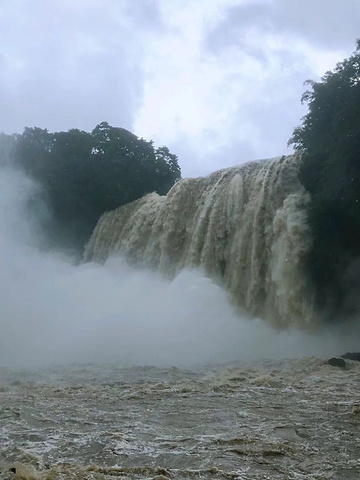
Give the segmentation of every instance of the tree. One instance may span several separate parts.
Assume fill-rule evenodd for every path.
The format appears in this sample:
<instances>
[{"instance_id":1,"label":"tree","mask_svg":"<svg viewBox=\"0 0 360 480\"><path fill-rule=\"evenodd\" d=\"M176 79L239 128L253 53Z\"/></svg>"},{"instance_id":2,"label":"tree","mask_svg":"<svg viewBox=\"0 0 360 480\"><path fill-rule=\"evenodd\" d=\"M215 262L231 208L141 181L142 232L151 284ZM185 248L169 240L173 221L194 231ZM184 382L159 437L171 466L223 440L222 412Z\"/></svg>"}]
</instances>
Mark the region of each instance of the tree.
<instances>
[{"instance_id":1,"label":"tree","mask_svg":"<svg viewBox=\"0 0 360 480\"><path fill-rule=\"evenodd\" d=\"M338 64L333 71L326 72L319 82L307 81L311 88L303 94L302 101L308 103L308 114L303 118L302 125L296 128L290 141L297 151L304 152L300 174L300 178L304 186L311 196L308 212L308 220L312 230L314 239L313 247L308 259L310 273L316 286L318 303L321 308L328 307L332 314L351 313L359 307L356 302L349 302L348 288L360 290L360 279L349 273L355 259L360 258L360 43L358 39L355 52L347 59Z\"/></svg>"},{"instance_id":2,"label":"tree","mask_svg":"<svg viewBox=\"0 0 360 480\"><path fill-rule=\"evenodd\" d=\"M181 176L181 172L180 168L178 164L178 157L170 152L167 146L163 146L156 149L155 153L156 171L158 175L158 185L156 190L161 194L166 194L173 184L174 183L174 179L179 180Z\"/></svg>"},{"instance_id":3,"label":"tree","mask_svg":"<svg viewBox=\"0 0 360 480\"><path fill-rule=\"evenodd\" d=\"M34 128L25 128L23 135L18 135L15 142L14 155L15 162L42 185L52 214L52 222L47 227L48 236L52 244L73 249L80 253L88 239L100 216L106 211L111 210L153 191L164 195L181 176L176 155L170 153L166 146L155 150L152 141L147 141L122 128L112 127L106 122L102 122L90 133L74 129L64 132L49 133L46 129Z\"/></svg>"}]
</instances>

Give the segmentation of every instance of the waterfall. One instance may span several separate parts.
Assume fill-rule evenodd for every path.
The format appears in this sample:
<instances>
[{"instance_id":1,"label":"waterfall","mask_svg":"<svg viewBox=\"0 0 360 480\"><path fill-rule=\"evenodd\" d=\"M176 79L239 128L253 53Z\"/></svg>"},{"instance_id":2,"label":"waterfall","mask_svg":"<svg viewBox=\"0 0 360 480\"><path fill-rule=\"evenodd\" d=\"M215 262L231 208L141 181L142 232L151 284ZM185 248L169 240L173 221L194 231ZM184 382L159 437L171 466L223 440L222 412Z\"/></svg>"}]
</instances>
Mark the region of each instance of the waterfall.
<instances>
[{"instance_id":1,"label":"waterfall","mask_svg":"<svg viewBox=\"0 0 360 480\"><path fill-rule=\"evenodd\" d=\"M290 155L250 163L218 171L206 177L185 179L177 183L165 197L152 193L136 201L104 214L100 219L85 250L85 260L103 262L112 254L121 254L131 263L140 267L155 269L173 277L185 267L198 266L210 277L220 284L228 291L233 302L251 313L262 317L279 327L294 326L308 328L316 323L311 286L305 270L305 256L311 245L311 236L306 221L305 207L310 199L298 180L300 159L299 155Z\"/></svg>"}]
</instances>

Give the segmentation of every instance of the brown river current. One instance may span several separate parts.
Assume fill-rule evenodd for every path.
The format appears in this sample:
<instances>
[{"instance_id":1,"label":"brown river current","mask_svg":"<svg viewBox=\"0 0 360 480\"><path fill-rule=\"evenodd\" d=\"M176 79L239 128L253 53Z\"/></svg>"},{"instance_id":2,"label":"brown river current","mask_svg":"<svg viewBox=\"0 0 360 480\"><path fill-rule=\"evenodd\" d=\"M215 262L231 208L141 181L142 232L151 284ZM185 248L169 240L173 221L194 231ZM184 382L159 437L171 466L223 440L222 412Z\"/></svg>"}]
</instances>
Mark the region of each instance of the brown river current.
<instances>
[{"instance_id":1,"label":"brown river current","mask_svg":"<svg viewBox=\"0 0 360 480\"><path fill-rule=\"evenodd\" d=\"M147 366L123 368L113 365L77 365L37 370L0 369L0 479L127 479L241 479L245 480L282 479L296 480L315 479L351 480L360 478L360 400L359 395L360 363L347 360L347 370L329 366L318 358L304 358L296 360L268 361L244 364L230 364L194 369L164 368Z\"/></svg>"}]
</instances>

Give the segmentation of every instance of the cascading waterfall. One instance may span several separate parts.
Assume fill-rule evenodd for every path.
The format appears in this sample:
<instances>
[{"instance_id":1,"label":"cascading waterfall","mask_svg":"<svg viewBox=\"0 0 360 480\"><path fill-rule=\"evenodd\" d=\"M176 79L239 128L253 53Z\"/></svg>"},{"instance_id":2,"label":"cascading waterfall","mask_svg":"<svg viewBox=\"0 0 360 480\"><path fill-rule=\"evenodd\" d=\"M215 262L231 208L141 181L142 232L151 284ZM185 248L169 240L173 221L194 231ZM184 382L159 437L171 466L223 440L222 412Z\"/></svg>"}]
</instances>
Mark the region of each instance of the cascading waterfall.
<instances>
[{"instance_id":1,"label":"cascading waterfall","mask_svg":"<svg viewBox=\"0 0 360 480\"><path fill-rule=\"evenodd\" d=\"M298 179L300 156L290 155L251 163L221 170L203 178L184 179L176 184L165 197L152 193L136 201L104 214L99 221L85 250L85 260L103 262L113 254L121 254L134 265L158 270L172 277L185 267L199 266L206 274L225 287L236 304L280 327L294 326L308 328L316 324L311 287L305 272L305 256L311 245L311 237L306 221L305 207L309 199Z\"/></svg>"}]
</instances>

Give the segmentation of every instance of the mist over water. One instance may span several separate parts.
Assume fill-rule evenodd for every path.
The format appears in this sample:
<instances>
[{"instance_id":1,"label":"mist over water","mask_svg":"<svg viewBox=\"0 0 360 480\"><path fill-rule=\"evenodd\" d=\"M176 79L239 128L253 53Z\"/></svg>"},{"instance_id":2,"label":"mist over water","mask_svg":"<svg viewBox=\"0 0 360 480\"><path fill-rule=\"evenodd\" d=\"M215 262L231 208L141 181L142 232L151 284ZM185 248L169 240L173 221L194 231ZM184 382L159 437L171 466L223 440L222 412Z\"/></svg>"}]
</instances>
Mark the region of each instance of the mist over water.
<instances>
[{"instance_id":1,"label":"mist over water","mask_svg":"<svg viewBox=\"0 0 360 480\"><path fill-rule=\"evenodd\" d=\"M0 178L0 366L30 367L73 362L114 362L123 365L175 365L182 366L264 358L277 358L304 355L334 355L355 347L358 337L344 335L339 332L322 331L312 335L297 331L276 331L260 320L241 315L229 303L227 294L199 271L185 270L171 281L153 272L136 270L128 265L120 258L111 258L103 266L93 263L78 266L63 254L44 252L40 249L41 239L41 218L46 212L38 187L18 172L2 168Z\"/></svg>"}]
</instances>

